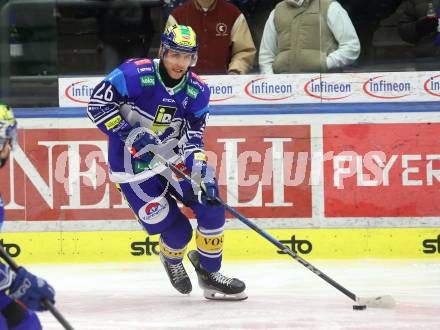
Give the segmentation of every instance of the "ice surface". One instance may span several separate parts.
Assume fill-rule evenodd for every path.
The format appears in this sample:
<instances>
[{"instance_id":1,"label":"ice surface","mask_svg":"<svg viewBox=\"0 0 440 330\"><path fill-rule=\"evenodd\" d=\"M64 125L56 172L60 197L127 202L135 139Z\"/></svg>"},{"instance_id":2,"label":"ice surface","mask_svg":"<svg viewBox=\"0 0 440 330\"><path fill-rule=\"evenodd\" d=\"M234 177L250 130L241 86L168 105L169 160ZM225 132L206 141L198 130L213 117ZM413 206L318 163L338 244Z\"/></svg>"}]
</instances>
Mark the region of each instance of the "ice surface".
<instances>
[{"instance_id":1,"label":"ice surface","mask_svg":"<svg viewBox=\"0 0 440 330\"><path fill-rule=\"evenodd\" d=\"M397 306L392 310L367 308L364 312L352 310L353 301L291 258L284 261L234 262L224 261L222 272L226 275L240 278L246 282L249 299L241 302L211 301L204 299L198 286L195 273L188 261L184 263L193 283L193 292L189 295L181 295L171 286L160 262L68 265L27 265L33 272L47 279L57 290L57 307L76 330L187 329L379 329L440 329L440 261L380 261L376 260L336 261L312 261L315 266L342 285L359 296L366 297L388 294L395 298ZM39 314L45 330L62 328L49 312Z\"/></svg>"}]
</instances>

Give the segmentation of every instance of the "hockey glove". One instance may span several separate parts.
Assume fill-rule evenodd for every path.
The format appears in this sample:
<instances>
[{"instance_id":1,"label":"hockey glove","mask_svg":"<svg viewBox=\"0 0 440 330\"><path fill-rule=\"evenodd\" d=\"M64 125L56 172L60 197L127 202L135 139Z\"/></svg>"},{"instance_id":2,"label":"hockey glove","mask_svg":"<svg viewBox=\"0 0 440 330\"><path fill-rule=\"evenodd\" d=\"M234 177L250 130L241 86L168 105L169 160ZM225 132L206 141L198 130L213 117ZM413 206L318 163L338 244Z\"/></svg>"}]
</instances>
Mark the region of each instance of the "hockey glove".
<instances>
[{"instance_id":1,"label":"hockey glove","mask_svg":"<svg viewBox=\"0 0 440 330\"><path fill-rule=\"evenodd\" d=\"M205 153L198 151L199 152L195 152L188 156L185 160L185 166L190 170L191 176L194 180L200 181L200 179L205 177L207 172L207 166L206 157Z\"/></svg>"},{"instance_id":2,"label":"hockey glove","mask_svg":"<svg viewBox=\"0 0 440 330\"><path fill-rule=\"evenodd\" d=\"M29 308L36 311L43 311L48 309L41 303L44 298L54 303L55 302L54 298L55 292L53 288L44 280L36 276L29 272L24 268L20 267L9 289L9 296L13 299L19 300Z\"/></svg>"},{"instance_id":3,"label":"hockey glove","mask_svg":"<svg viewBox=\"0 0 440 330\"><path fill-rule=\"evenodd\" d=\"M218 205L218 200L216 200L220 197L219 194L218 188L215 177L208 181L203 181L201 184L201 190L198 197L199 203L206 205Z\"/></svg>"},{"instance_id":4,"label":"hockey glove","mask_svg":"<svg viewBox=\"0 0 440 330\"><path fill-rule=\"evenodd\" d=\"M218 200L220 197L217 182L215 176L215 171L213 167L207 166L206 168L205 175L202 179L200 186L200 191L198 197L199 203L206 205L218 205Z\"/></svg>"},{"instance_id":5,"label":"hockey glove","mask_svg":"<svg viewBox=\"0 0 440 330\"><path fill-rule=\"evenodd\" d=\"M121 139L134 157L139 159L145 162L150 163L154 157L154 153L150 151L161 142L157 137L152 134L150 134L148 128L140 127L140 123L136 123L131 130L125 130L118 133Z\"/></svg>"},{"instance_id":6,"label":"hockey glove","mask_svg":"<svg viewBox=\"0 0 440 330\"><path fill-rule=\"evenodd\" d=\"M200 191L196 194L199 203L207 205L214 205L218 204L217 198L219 198L219 193L215 177L215 172L213 168L208 166L206 160L206 156L204 152L198 151L200 152L195 152L186 158L185 163L186 167L190 169L191 177L195 182L200 182Z\"/></svg>"}]
</instances>

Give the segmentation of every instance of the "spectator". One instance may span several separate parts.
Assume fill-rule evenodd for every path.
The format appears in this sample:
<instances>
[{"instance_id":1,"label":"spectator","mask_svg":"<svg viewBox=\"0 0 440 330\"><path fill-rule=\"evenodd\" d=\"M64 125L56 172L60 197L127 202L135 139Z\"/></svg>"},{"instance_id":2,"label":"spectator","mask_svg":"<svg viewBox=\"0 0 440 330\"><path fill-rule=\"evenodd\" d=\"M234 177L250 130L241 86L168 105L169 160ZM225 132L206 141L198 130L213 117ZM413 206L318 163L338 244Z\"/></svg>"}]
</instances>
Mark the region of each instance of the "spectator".
<instances>
[{"instance_id":1,"label":"spectator","mask_svg":"<svg viewBox=\"0 0 440 330\"><path fill-rule=\"evenodd\" d=\"M182 5L174 9L168 19L166 27L176 24L188 25L192 27L198 36L199 44L199 58L194 70L197 74L245 74L249 72L253 66L256 50L248 25L244 16L237 7L223 0L188 0Z\"/></svg>"},{"instance_id":2,"label":"spectator","mask_svg":"<svg viewBox=\"0 0 440 330\"><path fill-rule=\"evenodd\" d=\"M270 14L265 26L260 47L259 61L261 72L265 74L280 73L311 72L326 72L330 70L335 71L356 61L360 53L360 43L352 23L346 11L336 1L328 0L284 0L276 6ZM320 22L326 23L320 26Z\"/></svg>"},{"instance_id":3,"label":"spectator","mask_svg":"<svg viewBox=\"0 0 440 330\"><path fill-rule=\"evenodd\" d=\"M237 6L242 13L243 13L246 18L248 22L251 20L253 15L255 11L260 5L260 0L232 0L228 1L230 2Z\"/></svg>"},{"instance_id":4,"label":"spectator","mask_svg":"<svg viewBox=\"0 0 440 330\"><path fill-rule=\"evenodd\" d=\"M153 33L153 26L150 15L150 8L137 1L129 0L113 0L108 3L107 7L102 9L102 14L98 16L99 32L100 41L102 41L103 53L105 60L105 68L106 72L121 64L128 58L146 57L150 47L150 44Z\"/></svg>"},{"instance_id":5,"label":"spectator","mask_svg":"<svg viewBox=\"0 0 440 330\"><path fill-rule=\"evenodd\" d=\"M358 0L337 0L347 12L354 26L360 41L362 51L358 60L358 63L368 60L368 56L372 47L372 42L375 30L377 29L381 21L382 20L392 15L399 6L402 0L372 0L368 1Z\"/></svg>"},{"instance_id":6,"label":"spectator","mask_svg":"<svg viewBox=\"0 0 440 330\"><path fill-rule=\"evenodd\" d=\"M232 3L239 8L239 9L244 15L249 23L256 8L260 6L260 0L227 0ZM166 21L172 11L178 6L183 4L184 0L162 0L163 4L163 11L162 9L164 21ZM266 3L270 0L265 0Z\"/></svg>"},{"instance_id":7,"label":"spectator","mask_svg":"<svg viewBox=\"0 0 440 330\"><path fill-rule=\"evenodd\" d=\"M167 21L169 16L174 9L178 6L183 5L181 4L185 1L183 0L162 0L162 7L163 21L165 22Z\"/></svg>"},{"instance_id":8,"label":"spectator","mask_svg":"<svg viewBox=\"0 0 440 330\"><path fill-rule=\"evenodd\" d=\"M438 18L440 14L440 1L416 0L405 0L403 3L403 10L399 22L398 29L400 37L405 41L413 44L417 46L415 50L417 57L432 57L440 55L440 42L438 30Z\"/></svg>"}]
</instances>

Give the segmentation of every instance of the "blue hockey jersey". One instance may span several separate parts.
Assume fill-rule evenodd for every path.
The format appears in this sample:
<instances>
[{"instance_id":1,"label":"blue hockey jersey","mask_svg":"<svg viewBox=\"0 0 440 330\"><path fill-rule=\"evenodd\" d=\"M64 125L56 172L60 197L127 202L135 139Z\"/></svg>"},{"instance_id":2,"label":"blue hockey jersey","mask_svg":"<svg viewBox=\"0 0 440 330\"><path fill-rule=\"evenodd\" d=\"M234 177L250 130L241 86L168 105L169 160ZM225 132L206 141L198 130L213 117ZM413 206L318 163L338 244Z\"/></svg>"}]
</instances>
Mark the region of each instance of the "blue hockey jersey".
<instances>
[{"instance_id":1,"label":"blue hockey jersey","mask_svg":"<svg viewBox=\"0 0 440 330\"><path fill-rule=\"evenodd\" d=\"M210 94L209 88L195 73L188 71L179 84L172 88L165 87L159 73L159 59L145 59L130 59L114 70L101 82L94 89L89 103L87 112L89 117L100 130L109 136L108 159L111 173L133 172L128 169L124 156L127 151L123 142L120 137L121 131L128 131L138 123L143 127L149 128L165 143L172 139L177 139L179 152L184 159L189 159L196 152L203 152L203 134L208 114L208 106ZM136 159L131 158L131 167L136 167Z\"/></svg>"}]
</instances>

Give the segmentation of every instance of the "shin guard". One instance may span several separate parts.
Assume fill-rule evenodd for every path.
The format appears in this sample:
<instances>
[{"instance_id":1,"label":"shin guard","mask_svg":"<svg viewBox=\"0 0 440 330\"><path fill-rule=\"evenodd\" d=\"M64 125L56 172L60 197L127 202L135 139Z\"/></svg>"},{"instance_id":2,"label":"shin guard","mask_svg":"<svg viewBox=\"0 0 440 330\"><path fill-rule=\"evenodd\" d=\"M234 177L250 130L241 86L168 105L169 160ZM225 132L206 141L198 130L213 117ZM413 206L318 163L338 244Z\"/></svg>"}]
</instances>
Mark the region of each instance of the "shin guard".
<instances>
[{"instance_id":1,"label":"shin guard","mask_svg":"<svg viewBox=\"0 0 440 330\"><path fill-rule=\"evenodd\" d=\"M186 244L183 248L179 249L176 249L169 247L163 240L161 236L159 243L160 252L163 257L170 263L172 264L176 264L182 262L182 260L185 254L186 248Z\"/></svg>"},{"instance_id":2,"label":"shin guard","mask_svg":"<svg viewBox=\"0 0 440 330\"><path fill-rule=\"evenodd\" d=\"M197 249L200 255L200 263L201 267L207 271L212 272L218 271L220 269L223 249L223 243L224 237L223 228L215 229L206 229L199 226L196 232L196 239Z\"/></svg>"}]
</instances>

